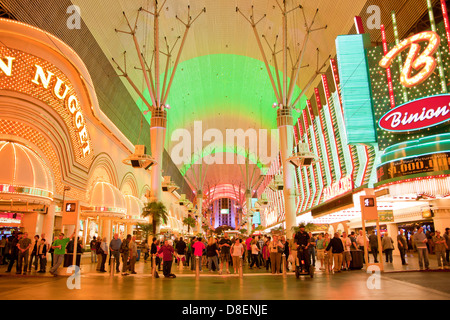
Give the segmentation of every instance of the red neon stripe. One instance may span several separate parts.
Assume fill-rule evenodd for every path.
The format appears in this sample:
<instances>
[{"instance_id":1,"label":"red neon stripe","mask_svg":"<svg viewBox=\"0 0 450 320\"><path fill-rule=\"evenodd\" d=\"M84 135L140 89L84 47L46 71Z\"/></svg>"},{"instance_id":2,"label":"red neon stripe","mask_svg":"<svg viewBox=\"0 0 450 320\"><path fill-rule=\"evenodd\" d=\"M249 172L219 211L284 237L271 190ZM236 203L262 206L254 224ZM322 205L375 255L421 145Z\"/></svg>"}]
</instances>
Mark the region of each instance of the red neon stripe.
<instances>
[{"instance_id":1,"label":"red neon stripe","mask_svg":"<svg viewBox=\"0 0 450 320\"><path fill-rule=\"evenodd\" d=\"M328 84L328 79L327 81L326 75L322 75L322 81L324 89L329 112L330 116L330 120L332 124L332 127L335 145L336 147L338 163L340 172L340 176L342 177L342 173L341 160L339 154L339 148L336 141L336 135L334 127L333 119L331 111L331 106L330 99L331 95Z\"/></svg>"},{"instance_id":2,"label":"red neon stripe","mask_svg":"<svg viewBox=\"0 0 450 320\"><path fill-rule=\"evenodd\" d=\"M441 5L443 16L446 33L447 38L447 42L449 50L450 50L450 25L447 8L445 0L441 0Z\"/></svg>"},{"instance_id":3,"label":"red neon stripe","mask_svg":"<svg viewBox=\"0 0 450 320\"><path fill-rule=\"evenodd\" d=\"M392 78L391 71L390 67L386 69L387 78L389 94L390 99L391 109L395 108L395 98L393 88ZM388 52L388 49L385 30L384 24L380 26L381 31L383 47L383 52L385 56Z\"/></svg>"},{"instance_id":4,"label":"red neon stripe","mask_svg":"<svg viewBox=\"0 0 450 320\"><path fill-rule=\"evenodd\" d=\"M319 118L321 126L321 131L323 132L325 129L322 118L321 113L322 109L322 105L320 96L318 88L315 88L314 90L316 98L319 114ZM327 138L326 135L323 135L325 147L326 155L325 153L326 160L328 164L328 170L331 179L332 180L331 168L331 164L330 160L328 156L329 148L329 146L327 142ZM329 183L331 184L333 182L332 181Z\"/></svg>"}]
</instances>

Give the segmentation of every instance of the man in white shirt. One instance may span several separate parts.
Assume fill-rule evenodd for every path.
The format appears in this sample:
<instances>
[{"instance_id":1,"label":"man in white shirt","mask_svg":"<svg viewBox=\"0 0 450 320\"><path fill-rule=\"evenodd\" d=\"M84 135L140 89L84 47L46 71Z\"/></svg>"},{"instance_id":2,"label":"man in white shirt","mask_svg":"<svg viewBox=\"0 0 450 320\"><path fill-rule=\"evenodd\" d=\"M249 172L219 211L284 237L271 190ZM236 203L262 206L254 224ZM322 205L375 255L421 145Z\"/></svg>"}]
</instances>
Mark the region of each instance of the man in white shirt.
<instances>
[{"instance_id":1,"label":"man in white shirt","mask_svg":"<svg viewBox=\"0 0 450 320\"><path fill-rule=\"evenodd\" d=\"M421 226L415 234L414 233L413 240L414 241L418 254L419 263L419 267L422 271L425 263L425 269L428 270L429 268L429 263L427 245L426 247L427 240L426 236L423 231L423 229Z\"/></svg>"},{"instance_id":2,"label":"man in white shirt","mask_svg":"<svg viewBox=\"0 0 450 320\"><path fill-rule=\"evenodd\" d=\"M364 252L364 236L366 240L366 243L370 242L369 241L368 237L363 234L363 230L361 230L360 229L359 234L356 238L357 246L358 244L359 249L363 251L363 263L365 263Z\"/></svg>"},{"instance_id":3,"label":"man in white shirt","mask_svg":"<svg viewBox=\"0 0 450 320\"><path fill-rule=\"evenodd\" d=\"M341 240L343 243L344 250L343 255L343 264L348 271L350 267L351 257L350 248L352 244L350 238L348 237L346 232L343 232Z\"/></svg>"}]
</instances>

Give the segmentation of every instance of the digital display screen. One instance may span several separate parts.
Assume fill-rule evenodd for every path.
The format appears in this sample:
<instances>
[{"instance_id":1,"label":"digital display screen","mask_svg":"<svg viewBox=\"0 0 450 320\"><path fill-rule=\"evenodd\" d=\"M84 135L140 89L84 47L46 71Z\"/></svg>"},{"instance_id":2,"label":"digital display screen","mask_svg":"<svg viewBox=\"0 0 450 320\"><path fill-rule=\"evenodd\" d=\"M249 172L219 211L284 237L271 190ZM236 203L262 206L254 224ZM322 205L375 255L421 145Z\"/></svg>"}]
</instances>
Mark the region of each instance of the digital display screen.
<instances>
[{"instance_id":1,"label":"digital display screen","mask_svg":"<svg viewBox=\"0 0 450 320\"><path fill-rule=\"evenodd\" d=\"M221 209L220 212L222 214L229 214L229 209Z\"/></svg>"}]
</instances>

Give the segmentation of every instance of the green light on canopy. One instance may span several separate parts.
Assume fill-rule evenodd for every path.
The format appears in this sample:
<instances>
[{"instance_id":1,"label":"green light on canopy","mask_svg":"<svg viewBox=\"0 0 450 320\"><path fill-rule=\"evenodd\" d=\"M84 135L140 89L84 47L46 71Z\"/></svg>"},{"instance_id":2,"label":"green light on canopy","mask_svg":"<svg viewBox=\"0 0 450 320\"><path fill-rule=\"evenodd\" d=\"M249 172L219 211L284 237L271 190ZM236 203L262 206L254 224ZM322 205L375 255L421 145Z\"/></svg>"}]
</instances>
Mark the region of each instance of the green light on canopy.
<instances>
[{"instance_id":1,"label":"green light on canopy","mask_svg":"<svg viewBox=\"0 0 450 320\"><path fill-rule=\"evenodd\" d=\"M256 164L264 176L267 173L268 169L258 160L256 155L252 153L248 153L245 149L238 147L224 146L209 149L205 149L200 153L193 154L191 158L191 162L187 164L184 164L180 170L180 173L184 176L187 172L192 166L194 164L202 158L211 155L218 153L229 153L239 155L243 157L247 157L248 156L250 163Z\"/></svg>"},{"instance_id":2,"label":"green light on canopy","mask_svg":"<svg viewBox=\"0 0 450 320\"><path fill-rule=\"evenodd\" d=\"M168 119L166 137L166 148L173 131L180 128L189 128L194 122L200 120L205 122L217 120L220 115L228 115L239 118L241 124L246 122L249 127L255 126L259 128L272 129L277 128L276 121L276 109L271 107L276 100L264 63L257 59L239 55L217 54L198 57L179 63L167 102L172 107L168 112ZM297 109L303 109L306 105L306 97L304 96L297 105ZM296 85L293 97L295 99L300 94L301 90ZM140 109L144 110L145 106L139 98L136 102ZM300 114L294 111L294 123ZM150 101L149 92L145 91L144 96ZM144 117L150 122L150 112ZM160 76L162 84L165 74ZM274 68L270 69L274 72Z\"/></svg>"}]
</instances>

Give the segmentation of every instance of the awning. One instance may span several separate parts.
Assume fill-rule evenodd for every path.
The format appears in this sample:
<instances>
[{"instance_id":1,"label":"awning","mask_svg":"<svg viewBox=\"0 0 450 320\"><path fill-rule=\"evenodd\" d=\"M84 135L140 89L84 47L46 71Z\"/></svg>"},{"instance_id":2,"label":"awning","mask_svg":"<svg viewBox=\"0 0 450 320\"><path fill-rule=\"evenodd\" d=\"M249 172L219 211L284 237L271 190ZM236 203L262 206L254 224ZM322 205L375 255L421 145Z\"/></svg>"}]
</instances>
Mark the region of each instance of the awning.
<instances>
[{"instance_id":1,"label":"awning","mask_svg":"<svg viewBox=\"0 0 450 320\"><path fill-rule=\"evenodd\" d=\"M126 207L125 197L122 194L116 187L109 183L105 182L97 182L94 186L91 193L90 206L82 211L82 216L98 216L109 217L122 218L126 217L127 208Z\"/></svg>"}]
</instances>

